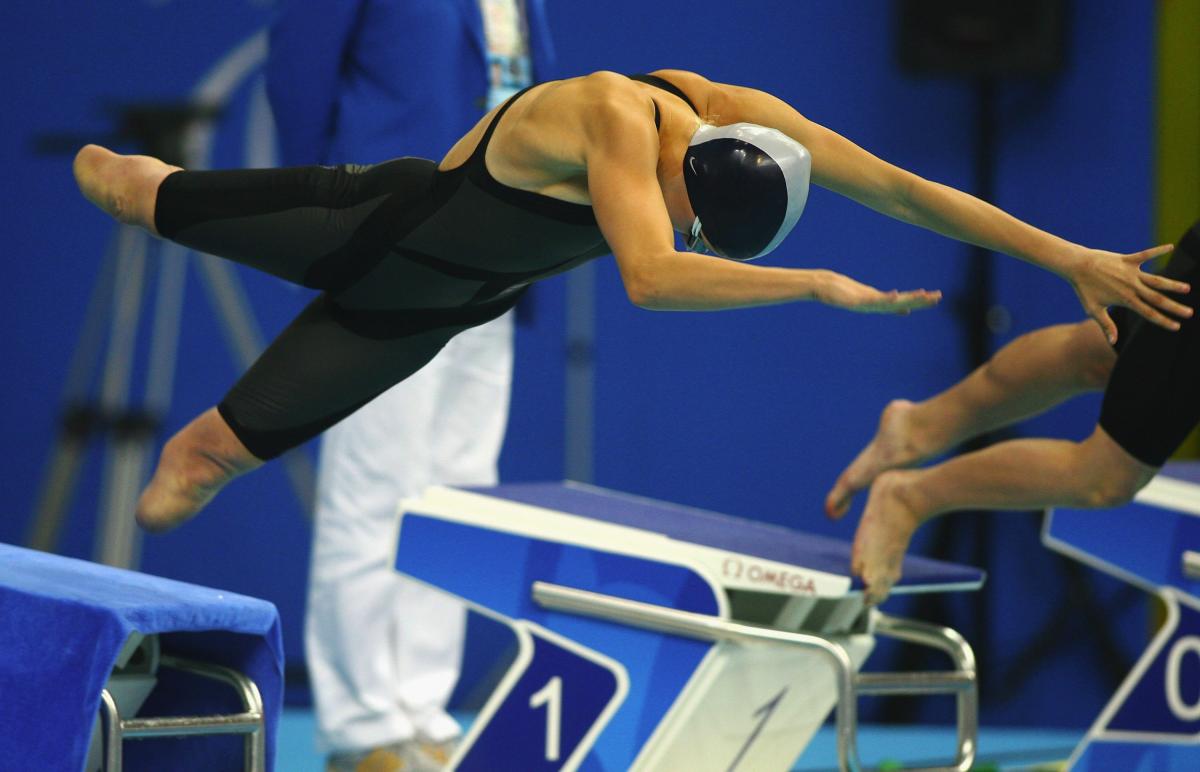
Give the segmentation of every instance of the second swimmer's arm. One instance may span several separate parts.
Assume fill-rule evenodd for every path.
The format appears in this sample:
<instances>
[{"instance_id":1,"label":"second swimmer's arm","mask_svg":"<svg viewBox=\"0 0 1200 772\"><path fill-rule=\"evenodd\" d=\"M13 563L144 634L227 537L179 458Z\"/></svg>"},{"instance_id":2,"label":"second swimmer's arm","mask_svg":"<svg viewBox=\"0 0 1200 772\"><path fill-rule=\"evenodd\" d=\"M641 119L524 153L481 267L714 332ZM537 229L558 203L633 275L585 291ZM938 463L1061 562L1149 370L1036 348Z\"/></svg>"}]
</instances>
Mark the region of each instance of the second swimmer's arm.
<instances>
[{"instance_id":1,"label":"second swimmer's arm","mask_svg":"<svg viewBox=\"0 0 1200 772\"><path fill-rule=\"evenodd\" d=\"M653 107L648 99L644 105L635 102L597 105L591 110L587 127L587 163L589 191L597 221L617 261L629 297L636 305L657 310L716 310L812 300L857 311L902 313L938 302L940 292L882 292L830 271L754 266L705 255L675 251L670 221L655 173L658 160L658 138L653 125Z\"/></svg>"}]
</instances>

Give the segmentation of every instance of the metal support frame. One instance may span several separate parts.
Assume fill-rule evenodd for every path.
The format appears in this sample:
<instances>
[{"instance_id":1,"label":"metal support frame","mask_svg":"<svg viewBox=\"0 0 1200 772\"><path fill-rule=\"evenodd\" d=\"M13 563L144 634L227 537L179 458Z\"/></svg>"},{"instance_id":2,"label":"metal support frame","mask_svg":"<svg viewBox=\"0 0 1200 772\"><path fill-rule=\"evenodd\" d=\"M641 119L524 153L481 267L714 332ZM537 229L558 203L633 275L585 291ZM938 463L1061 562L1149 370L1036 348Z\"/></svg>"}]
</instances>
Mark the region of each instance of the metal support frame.
<instances>
[{"instance_id":1,"label":"metal support frame","mask_svg":"<svg viewBox=\"0 0 1200 772\"><path fill-rule=\"evenodd\" d=\"M104 726L104 771L119 772L123 769L122 744L125 739L134 739L226 734L245 734L244 769L248 772L266 772L266 744L264 711L260 693L255 683L241 673L226 667L164 655L161 659L161 666L226 683L236 690L244 708L242 713L222 715L136 718L122 719L114 699L107 689L102 690L100 711Z\"/></svg>"},{"instance_id":2,"label":"metal support frame","mask_svg":"<svg viewBox=\"0 0 1200 772\"><path fill-rule=\"evenodd\" d=\"M958 740L955 762L950 766L915 768L916 772L966 772L973 764L977 746L978 704L974 653L962 636L950 628L874 613L874 633L909 643L935 648L948 654L954 663L955 670L902 673L855 673L851 659L842 645L822 636L764 628L710 616L549 583L537 581L532 584L532 597L540 606L552 610L580 614L657 631L706 640L741 643L758 642L798 646L822 653L834 670L838 698L835 710L839 767L844 771L857 772L862 769L857 750L857 699L864 695L907 695L952 694L956 696Z\"/></svg>"}]
</instances>

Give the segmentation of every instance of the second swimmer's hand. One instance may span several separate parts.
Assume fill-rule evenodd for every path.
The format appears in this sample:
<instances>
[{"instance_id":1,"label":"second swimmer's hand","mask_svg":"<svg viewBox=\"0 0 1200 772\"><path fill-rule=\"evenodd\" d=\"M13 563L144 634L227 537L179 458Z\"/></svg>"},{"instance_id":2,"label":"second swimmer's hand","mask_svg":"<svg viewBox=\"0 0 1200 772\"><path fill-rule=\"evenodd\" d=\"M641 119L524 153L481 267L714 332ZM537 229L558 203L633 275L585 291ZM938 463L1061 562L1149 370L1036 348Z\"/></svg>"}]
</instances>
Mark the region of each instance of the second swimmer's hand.
<instances>
[{"instance_id":1,"label":"second swimmer's hand","mask_svg":"<svg viewBox=\"0 0 1200 772\"><path fill-rule=\"evenodd\" d=\"M1173 249L1173 245L1163 245L1135 253L1121 254L1099 250L1084 250L1068 277L1086 313L1099 324L1110 344L1116 344L1118 329L1108 313L1109 306L1123 306L1129 308L1151 322L1168 330L1179 330L1179 319L1188 319L1193 311L1187 306L1167 296L1164 292L1187 293L1190 289L1188 284L1143 271L1140 266L1147 261L1166 254Z\"/></svg>"},{"instance_id":2,"label":"second swimmer's hand","mask_svg":"<svg viewBox=\"0 0 1200 772\"><path fill-rule=\"evenodd\" d=\"M915 290L902 292L897 290L882 291L838 273L826 270L818 270L814 272L814 286L813 299L824 304L856 312L904 314L936 305L941 299L941 291Z\"/></svg>"}]
</instances>

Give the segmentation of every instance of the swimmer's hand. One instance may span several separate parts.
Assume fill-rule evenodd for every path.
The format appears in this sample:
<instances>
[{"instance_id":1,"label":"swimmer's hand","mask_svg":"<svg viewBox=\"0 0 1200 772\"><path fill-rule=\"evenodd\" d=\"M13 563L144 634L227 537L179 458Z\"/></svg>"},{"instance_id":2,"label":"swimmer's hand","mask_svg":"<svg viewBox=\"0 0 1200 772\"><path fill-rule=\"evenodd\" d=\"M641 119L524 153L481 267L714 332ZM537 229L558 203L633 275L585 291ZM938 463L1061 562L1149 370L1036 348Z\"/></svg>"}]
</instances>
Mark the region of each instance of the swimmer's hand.
<instances>
[{"instance_id":1,"label":"swimmer's hand","mask_svg":"<svg viewBox=\"0 0 1200 772\"><path fill-rule=\"evenodd\" d=\"M897 290L885 292L835 272L821 269L814 271L814 289L812 299L827 305L862 313L886 313L906 315L912 311L931 307L941 300L941 292L922 289L902 292Z\"/></svg>"},{"instance_id":2,"label":"swimmer's hand","mask_svg":"<svg viewBox=\"0 0 1200 772\"><path fill-rule=\"evenodd\" d=\"M1172 252L1173 246L1168 244L1129 254L1121 254L1099 250L1083 250L1067 277L1074 289L1085 311L1101 328L1111 345L1117 342L1117 328L1107 311L1109 306L1123 306L1129 308L1152 323L1169 330L1179 330L1179 320L1190 318L1193 312L1189 307L1167 296L1163 292L1186 293L1191 289L1188 284L1142 271L1142 263Z\"/></svg>"}]
</instances>

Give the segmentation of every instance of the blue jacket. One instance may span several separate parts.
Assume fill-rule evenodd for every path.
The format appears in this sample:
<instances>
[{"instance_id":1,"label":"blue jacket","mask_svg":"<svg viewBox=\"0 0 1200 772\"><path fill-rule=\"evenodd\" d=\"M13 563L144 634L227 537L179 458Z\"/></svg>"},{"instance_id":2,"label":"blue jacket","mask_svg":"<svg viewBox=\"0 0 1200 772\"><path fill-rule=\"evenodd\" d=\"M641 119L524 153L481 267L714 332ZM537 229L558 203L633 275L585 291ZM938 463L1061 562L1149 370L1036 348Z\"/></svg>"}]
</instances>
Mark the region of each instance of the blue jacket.
<instances>
[{"instance_id":1,"label":"blue jacket","mask_svg":"<svg viewBox=\"0 0 1200 772\"><path fill-rule=\"evenodd\" d=\"M487 83L483 23L478 0L285 0L271 31L267 70L268 93L278 129L282 164L374 163L400 156L417 156L437 160L486 113ZM524 0L535 80L552 79L552 51L541 0Z\"/></svg>"}]
</instances>

